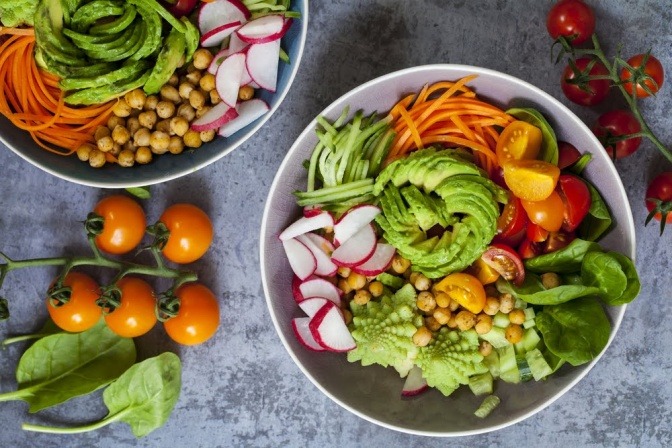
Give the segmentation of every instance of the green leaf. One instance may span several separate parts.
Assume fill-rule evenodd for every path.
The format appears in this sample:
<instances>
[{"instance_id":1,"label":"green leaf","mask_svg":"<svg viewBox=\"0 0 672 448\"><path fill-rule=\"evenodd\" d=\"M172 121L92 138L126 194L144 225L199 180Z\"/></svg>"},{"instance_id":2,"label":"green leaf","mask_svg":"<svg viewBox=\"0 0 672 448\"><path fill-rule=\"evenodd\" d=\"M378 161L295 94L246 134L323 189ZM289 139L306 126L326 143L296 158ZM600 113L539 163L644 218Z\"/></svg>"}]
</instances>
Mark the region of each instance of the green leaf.
<instances>
[{"instance_id":1,"label":"green leaf","mask_svg":"<svg viewBox=\"0 0 672 448\"><path fill-rule=\"evenodd\" d=\"M600 252L592 252L585 255L581 268L581 275L585 285L596 286L601 292L600 297L606 302L611 304L612 300L617 300L624 292L627 286L627 278L621 267L620 263L613 257L609 254Z\"/></svg>"},{"instance_id":2,"label":"green leaf","mask_svg":"<svg viewBox=\"0 0 672 448\"><path fill-rule=\"evenodd\" d=\"M592 159L592 153L584 153L572 166L567 169L577 175L581 175L581 174L588 164Z\"/></svg>"},{"instance_id":3,"label":"green leaf","mask_svg":"<svg viewBox=\"0 0 672 448\"><path fill-rule=\"evenodd\" d=\"M578 236L583 239L589 241L597 241L612 227L612 218L608 208L597 189L590 183L584 179L585 182L589 189L591 197L591 205L588 213L581 223L577 231Z\"/></svg>"},{"instance_id":4,"label":"green leaf","mask_svg":"<svg viewBox=\"0 0 672 448\"><path fill-rule=\"evenodd\" d=\"M130 187L125 189L126 191L132 195L141 199L149 199L151 196L150 187L148 186L143 186L139 187Z\"/></svg>"},{"instance_id":5,"label":"green leaf","mask_svg":"<svg viewBox=\"0 0 672 448\"><path fill-rule=\"evenodd\" d=\"M43 337L35 342L20 359L16 374L18 385L18 391L0 394L0 401L21 399L29 403L29 411L34 412L66 401L74 397L87 394L104 386L115 380L135 362L136 352L132 339L122 338L110 331L102 319L97 325L90 329L81 333L59 333Z\"/></svg>"},{"instance_id":6,"label":"green leaf","mask_svg":"<svg viewBox=\"0 0 672 448\"><path fill-rule=\"evenodd\" d=\"M574 239L569 245L557 251L532 258L525 261L525 266L527 270L540 273L552 272L559 273L574 273L580 271L582 262L585 255L589 252L598 251L602 251L601 247L596 243L580 239Z\"/></svg>"},{"instance_id":7,"label":"green leaf","mask_svg":"<svg viewBox=\"0 0 672 448\"><path fill-rule=\"evenodd\" d=\"M538 159L557 165L559 154L557 140L555 133L553 129L548 122L540 112L532 108L513 108L505 111L519 120L524 121L535 126L541 130L542 134L542 145Z\"/></svg>"},{"instance_id":8,"label":"green leaf","mask_svg":"<svg viewBox=\"0 0 672 448\"><path fill-rule=\"evenodd\" d=\"M521 287L516 287L500 277L497 283L497 288L501 293L511 293L514 297L534 305L552 305L564 303L582 297L599 295L601 291L598 287L579 285L562 285L549 289L545 289L536 275L529 273Z\"/></svg>"}]
</instances>

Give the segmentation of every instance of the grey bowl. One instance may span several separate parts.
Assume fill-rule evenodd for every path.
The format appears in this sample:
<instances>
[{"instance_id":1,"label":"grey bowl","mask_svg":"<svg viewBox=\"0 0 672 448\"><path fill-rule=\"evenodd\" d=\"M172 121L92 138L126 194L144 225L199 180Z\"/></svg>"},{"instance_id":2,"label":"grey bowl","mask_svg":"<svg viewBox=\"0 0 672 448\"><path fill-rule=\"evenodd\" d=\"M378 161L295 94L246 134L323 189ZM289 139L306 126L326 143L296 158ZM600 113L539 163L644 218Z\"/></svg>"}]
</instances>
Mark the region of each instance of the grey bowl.
<instances>
[{"instance_id":1,"label":"grey bowl","mask_svg":"<svg viewBox=\"0 0 672 448\"><path fill-rule=\"evenodd\" d=\"M277 236L290 223L301 214L291 192L306 188L306 174L301 164L309 156L317 141L314 131L317 123L313 120L290 149L276 175L265 207L260 238L260 256L263 285L269 310L277 332L290 355L297 365L318 388L342 407L365 419L382 426L407 433L435 436L460 436L488 432L514 424L538 412L555 401L587 374L604 353L588 364L575 368L567 365L546 381L514 385L498 382L495 393L501 398L501 405L486 419L479 419L472 414L483 398L473 396L467 388L463 388L448 398L434 390L410 400L402 400L399 395L403 382L393 369L348 363L344 354L318 353L309 351L298 343L291 329L290 321L301 314L292 296L290 286L292 272ZM398 71L373 80L345 94L321 113L334 120L348 104L352 112L361 108L368 112L386 112L404 94L418 91L424 84L444 80L454 80L469 74L478 74L478 78L470 84L479 96L503 108L532 105L548 117L559 138L570 142L583 152L592 152L594 157L587 170L586 175L599 189L610 207L617 226L601 243L605 246L633 257L635 253L635 239L634 224L625 191L616 170L598 141L580 119L558 101L538 88L508 75L483 68L457 65L429 65ZM615 336L625 312L625 306L608 308L612 328L609 345Z\"/></svg>"},{"instance_id":2,"label":"grey bowl","mask_svg":"<svg viewBox=\"0 0 672 448\"><path fill-rule=\"evenodd\" d=\"M187 151L177 156L168 154L158 157L148 165L125 168L109 165L101 169L92 168L86 163L79 161L76 156L64 157L47 152L36 145L28 133L20 130L12 125L4 116L0 115L0 141L22 158L41 169L58 177L80 184L103 188L121 188L150 185L171 180L196 171L220 159L241 145L263 126L280 105L288 92L298 70L306 41L308 18L308 0L292 0L291 9L300 12L302 18L296 20L283 38L283 47L290 57L290 64L279 63L277 91L273 93L261 90L258 96L269 104L270 111L229 138L217 138L194 151Z\"/></svg>"}]
</instances>

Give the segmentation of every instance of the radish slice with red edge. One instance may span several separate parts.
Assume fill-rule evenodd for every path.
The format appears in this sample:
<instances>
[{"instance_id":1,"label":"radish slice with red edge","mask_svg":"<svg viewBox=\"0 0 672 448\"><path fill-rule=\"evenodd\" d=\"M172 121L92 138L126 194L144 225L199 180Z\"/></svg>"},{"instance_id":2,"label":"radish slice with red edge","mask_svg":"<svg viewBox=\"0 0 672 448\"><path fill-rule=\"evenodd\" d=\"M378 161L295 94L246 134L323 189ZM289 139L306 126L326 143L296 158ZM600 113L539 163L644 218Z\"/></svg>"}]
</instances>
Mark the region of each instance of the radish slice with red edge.
<instances>
[{"instance_id":1,"label":"radish slice with red edge","mask_svg":"<svg viewBox=\"0 0 672 448\"><path fill-rule=\"evenodd\" d=\"M316 205L308 205L310 206L305 206L303 209L303 215L307 217L313 216L322 212L320 206Z\"/></svg>"},{"instance_id":2,"label":"radish slice with red edge","mask_svg":"<svg viewBox=\"0 0 672 448\"><path fill-rule=\"evenodd\" d=\"M191 127L193 130L198 132L216 129L220 127L229 121L236 118L238 114L237 110L222 102L217 104L202 116L192 122Z\"/></svg>"},{"instance_id":3,"label":"radish slice with red edge","mask_svg":"<svg viewBox=\"0 0 672 448\"><path fill-rule=\"evenodd\" d=\"M312 334L315 339L321 346L330 351L339 352L346 352L356 348L356 344L347 327L340 309L334 304L328 301L311 319L309 323L309 327Z\"/></svg>"},{"instance_id":4,"label":"radish slice with red edge","mask_svg":"<svg viewBox=\"0 0 672 448\"><path fill-rule=\"evenodd\" d=\"M242 23L239 21L235 21L217 27L201 35L200 44L204 47L210 47L218 45L227 37L233 33L236 29L240 27Z\"/></svg>"},{"instance_id":5,"label":"radish slice with red edge","mask_svg":"<svg viewBox=\"0 0 672 448\"><path fill-rule=\"evenodd\" d=\"M248 22L236 32L237 36L244 42L252 44L270 42L279 39L284 35L291 24L291 21L286 21L283 16L277 15L268 15Z\"/></svg>"},{"instance_id":6,"label":"radish slice with red edge","mask_svg":"<svg viewBox=\"0 0 672 448\"><path fill-rule=\"evenodd\" d=\"M316 260L311 251L302 243L295 239L290 239L283 242L283 246L289 262L290 266L297 277L302 280L305 280L314 274L317 264Z\"/></svg>"},{"instance_id":7,"label":"radish slice with red edge","mask_svg":"<svg viewBox=\"0 0 672 448\"><path fill-rule=\"evenodd\" d=\"M280 240L287 240L302 234L327 227L332 227L334 222L333 216L328 212L324 211L317 215L309 217L302 217L291 224L279 235Z\"/></svg>"},{"instance_id":8,"label":"radish slice with red edge","mask_svg":"<svg viewBox=\"0 0 672 448\"><path fill-rule=\"evenodd\" d=\"M344 267L354 267L364 263L374 254L377 246L377 240L375 232L371 224L369 224L360 230L343 244L336 248L332 255L332 260L336 265Z\"/></svg>"},{"instance_id":9,"label":"radish slice with red edge","mask_svg":"<svg viewBox=\"0 0 672 448\"><path fill-rule=\"evenodd\" d=\"M330 256L335 249L334 245L330 241L324 237L315 233L306 233L305 236L307 237L321 249Z\"/></svg>"},{"instance_id":10,"label":"radish slice with red edge","mask_svg":"<svg viewBox=\"0 0 672 448\"><path fill-rule=\"evenodd\" d=\"M305 312L308 317L312 318L328 301L327 299L320 297L311 297L299 303L299 307Z\"/></svg>"},{"instance_id":11,"label":"radish slice with red edge","mask_svg":"<svg viewBox=\"0 0 672 448\"><path fill-rule=\"evenodd\" d=\"M235 119L227 123L219 129L218 134L223 137L229 137L253 122L269 111L270 109L267 103L260 99L252 99L238 104L237 108L239 116Z\"/></svg>"},{"instance_id":12,"label":"radish slice with red edge","mask_svg":"<svg viewBox=\"0 0 672 448\"><path fill-rule=\"evenodd\" d=\"M218 27L234 22L246 23L250 16L250 12L240 1L234 0L217 0L207 3L203 3L199 11L197 21L199 30L202 36Z\"/></svg>"},{"instance_id":13,"label":"radish slice with red edge","mask_svg":"<svg viewBox=\"0 0 672 448\"><path fill-rule=\"evenodd\" d=\"M262 88L272 92L276 91L279 60L280 44L280 40L278 39L271 42L259 44L254 44L250 46L247 52L248 56L246 62L248 71L254 82Z\"/></svg>"},{"instance_id":14,"label":"radish slice with red edge","mask_svg":"<svg viewBox=\"0 0 672 448\"><path fill-rule=\"evenodd\" d=\"M317 265L314 274L320 276L332 276L336 274L338 267L331 259L330 255L324 251L305 234L296 235L296 239L305 245L312 253L316 260Z\"/></svg>"},{"instance_id":15,"label":"radish slice with red edge","mask_svg":"<svg viewBox=\"0 0 672 448\"><path fill-rule=\"evenodd\" d=\"M216 90L222 101L231 107L235 107L237 102L239 89L240 89L242 76L245 69L245 55L241 53L237 53L228 57L222 62L217 71L215 81Z\"/></svg>"},{"instance_id":16,"label":"radish slice with red edge","mask_svg":"<svg viewBox=\"0 0 672 448\"><path fill-rule=\"evenodd\" d=\"M361 205L350 208L334 225L334 240L336 244L341 244L354 235L361 229L372 222L382 211L379 207L372 205Z\"/></svg>"},{"instance_id":17,"label":"radish slice with red edge","mask_svg":"<svg viewBox=\"0 0 672 448\"><path fill-rule=\"evenodd\" d=\"M292 279L291 287L293 296L296 302L298 303L304 300L305 300L305 298L302 294L300 287L301 283L302 285L302 281L303 280L299 279L295 274ZM311 278L319 278L314 276ZM304 281L309 281L310 279L310 278L306 280Z\"/></svg>"},{"instance_id":18,"label":"radish slice with red edge","mask_svg":"<svg viewBox=\"0 0 672 448\"><path fill-rule=\"evenodd\" d=\"M352 270L357 273L367 276L375 276L387 270L392 263L396 250L394 246L383 243L377 243L375 252L365 263L353 267Z\"/></svg>"},{"instance_id":19,"label":"radish slice with red edge","mask_svg":"<svg viewBox=\"0 0 672 448\"><path fill-rule=\"evenodd\" d=\"M296 337L299 342L307 348L314 351L324 351L325 349L316 341L311 332L309 326L310 321L311 317L301 317L292 319L292 327L294 331Z\"/></svg>"},{"instance_id":20,"label":"radish slice with red edge","mask_svg":"<svg viewBox=\"0 0 672 448\"><path fill-rule=\"evenodd\" d=\"M298 284L298 293L301 300L296 300L299 303L310 298L320 297L328 300L340 307L342 303L341 298L343 292L332 283L323 278L318 277L310 278Z\"/></svg>"},{"instance_id":21,"label":"radish slice with red edge","mask_svg":"<svg viewBox=\"0 0 672 448\"><path fill-rule=\"evenodd\" d=\"M401 396L408 397L415 396L429 389L429 387L425 379L422 375L422 370L417 366L413 366L413 368L409 371L402 389Z\"/></svg>"}]
</instances>

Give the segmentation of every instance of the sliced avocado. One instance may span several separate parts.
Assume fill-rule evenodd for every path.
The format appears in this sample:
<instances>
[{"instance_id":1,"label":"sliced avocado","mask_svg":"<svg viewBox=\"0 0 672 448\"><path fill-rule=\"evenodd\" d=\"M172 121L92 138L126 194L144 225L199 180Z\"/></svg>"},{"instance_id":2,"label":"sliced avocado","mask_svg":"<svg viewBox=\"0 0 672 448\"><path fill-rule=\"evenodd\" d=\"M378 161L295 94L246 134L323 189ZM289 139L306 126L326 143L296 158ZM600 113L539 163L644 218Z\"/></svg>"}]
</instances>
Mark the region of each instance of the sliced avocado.
<instances>
[{"instance_id":1,"label":"sliced avocado","mask_svg":"<svg viewBox=\"0 0 672 448\"><path fill-rule=\"evenodd\" d=\"M184 35L186 32L185 25L168 11L155 0L126 0L130 3L137 6L141 6L155 11L169 24L175 29Z\"/></svg>"},{"instance_id":2,"label":"sliced avocado","mask_svg":"<svg viewBox=\"0 0 672 448\"><path fill-rule=\"evenodd\" d=\"M70 38L77 46L91 57L95 59L98 54L106 54L107 51L126 45L131 38L135 30L132 28L128 28L119 34L111 35L94 36L75 32L66 28L63 31L64 35Z\"/></svg>"},{"instance_id":3,"label":"sliced avocado","mask_svg":"<svg viewBox=\"0 0 672 448\"><path fill-rule=\"evenodd\" d=\"M82 47L86 54L92 59L111 62L116 61L120 61L127 58L130 50L136 49L129 54L133 54L142 44L142 38L145 26L143 22L138 18L135 23L128 27L118 38L111 42L89 45Z\"/></svg>"},{"instance_id":4,"label":"sliced avocado","mask_svg":"<svg viewBox=\"0 0 672 448\"><path fill-rule=\"evenodd\" d=\"M184 55L186 47L186 43L184 35L174 27L168 35L158 56L154 67L144 87L144 91L148 94L158 93L163 85L166 84L180 63Z\"/></svg>"},{"instance_id":5,"label":"sliced avocado","mask_svg":"<svg viewBox=\"0 0 672 448\"><path fill-rule=\"evenodd\" d=\"M124 5L122 2L114 0L95 0L78 8L72 17L70 27L74 30L80 32L86 32L97 20L113 16L119 16L123 15L125 10Z\"/></svg>"},{"instance_id":6,"label":"sliced avocado","mask_svg":"<svg viewBox=\"0 0 672 448\"><path fill-rule=\"evenodd\" d=\"M182 16L181 20L184 24L186 29L185 37L186 43L186 49L185 60L187 63L190 62L193 56L199 45L200 38L200 34L197 27L190 22L188 18Z\"/></svg>"},{"instance_id":7,"label":"sliced avocado","mask_svg":"<svg viewBox=\"0 0 672 448\"><path fill-rule=\"evenodd\" d=\"M129 58L133 60L139 60L156 53L160 50L162 42L162 21L160 15L155 11L138 4L136 7L137 11L145 24L147 28L147 34L142 45L135 54Z\"/></svg>"},{"instance_id":8,"label":"sliced avocado","mask_svg":"<svg viewBox=\"0 0 672 448\"><path fill-rule=\"evenodd\" d=\"M95 77L75 78L70 77L62 79L59 83L60 88L67 91L73 90L77 90L110 84L129 79L134 79L147 70L150 65L148 61L136 61L120 68Z\"/></svg>"},{"instance_id":9,"label":"sliced avocado","mask_svg":"<svg viewBox=\"0 0 672 448\"><path fill-rule=\"evenodd\" d=\"M86 77L98 76L113 70L118 67L114 64L110 63L98 63L81 66L74 66L66 65L52 59L49 53L43 52L40 48L36 48L36 61L40 67L42 67L48 71L57 75L62 78L71 77L81 78Z\"/></svg>"},{"instance_id":10,"label":"sliced avocado","mask_svg":"<svg viewBox=\"0 0 672 448\"><path fill-rule=\"evenodd\" d=\"M34 28L35 32L36 44L43 52L49 54L51 60L67 65L84 65L88 64L82 52L62 35L63 23L63 10L60 0L42 0L37 7L35 15L35 24Z\"/></svg>"},{"instance_id":11,"label":"sliced avocado","mask_svg":"<svg viewBox=\"0 0 672 448\"><path fill-rule=\"evenodd\" d=\"M124 82L121 81L114 83L98 87L81 90L65 97L65 102L72 105L85 105L98 104L106 102L121 96L130 91L143 86L150 76L151 71L147 70L140 76L132 80Z\"/></svg>"},{"instance_id":12,"label":"sliced avocado","mask_svg":"<svg viewBox=\"0 0 672 448\"><path fill-rule=\"evenodd\" d=\"M132 5L126 4L123 15L110 22L98 25L91 26L88 31L91 34L97 35L114 34L121 32L131 24L137 15L137 9Z\"/></svg>"}]
</instances>

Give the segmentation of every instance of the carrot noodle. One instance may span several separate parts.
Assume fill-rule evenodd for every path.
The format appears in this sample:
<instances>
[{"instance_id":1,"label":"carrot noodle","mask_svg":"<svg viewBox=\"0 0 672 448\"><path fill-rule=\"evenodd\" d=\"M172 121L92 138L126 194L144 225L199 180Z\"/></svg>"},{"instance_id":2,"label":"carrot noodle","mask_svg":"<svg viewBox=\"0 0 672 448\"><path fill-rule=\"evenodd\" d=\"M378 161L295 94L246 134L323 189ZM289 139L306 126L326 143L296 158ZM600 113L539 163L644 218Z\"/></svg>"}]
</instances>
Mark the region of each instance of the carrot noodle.
<instances>
[{"instance_id":1,"label":"carrot noodle","mask_svg":"<svg viewBox=\"0 0 672 448\"><path fill-rule=\"evenodd\" d=\"M385 164L402 157L413 151L437 143L468 148L475 155L477 163L490 174L498 165L495 149L500 130L515 119L500 109L477 98L475 93L465 85L477 76L471 75L453 82L444 81L424 86L418 94L412 94L405 97L392 107L390 114L393 120L391 125L396 133Z\"/></svg>"},{"instance_id":2,"label":"carrot noodle","mask_svg":"<svg viewBox=\"0 0 672 448\"><path fill-rule=\"evenodd\" d=\"M42 148L55 154L67 156L76 151L78 147L85 143L95 143L94 134L96 127L107 122L115 102L92 106L73 108L65 104L65 94L58 86L59 78L40 69L34 59L35 38L33 29L25 29L0 27L0 97L0 113L10 120L15 126L30 133L34 141Z\"/></svg>"}]
</instances>

